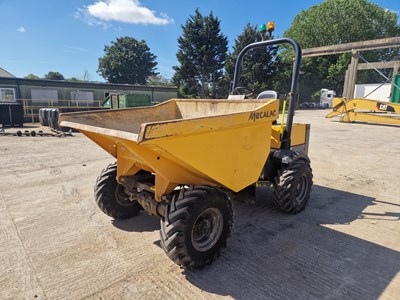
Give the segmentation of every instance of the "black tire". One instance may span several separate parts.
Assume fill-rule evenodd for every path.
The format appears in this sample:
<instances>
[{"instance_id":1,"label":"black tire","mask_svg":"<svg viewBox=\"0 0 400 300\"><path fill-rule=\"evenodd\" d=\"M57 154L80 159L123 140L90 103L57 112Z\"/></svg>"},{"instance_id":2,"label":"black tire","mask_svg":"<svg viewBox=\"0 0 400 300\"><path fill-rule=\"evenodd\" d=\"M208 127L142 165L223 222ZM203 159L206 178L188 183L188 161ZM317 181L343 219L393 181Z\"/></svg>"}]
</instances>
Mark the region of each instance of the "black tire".
<instances>
[{"instance_id":1,"label":"black tire","mask_svg":"<svg viewBox=\"0 0 400 300\"><path fill-rule=\"evenodd\" d=\"M221 249L226 247L226 242L231 233L231 229L233 225L233 211L231 202L226 194L219 189L203 186L197 186L192 190L181 190L179 194L174 195L173 199L167 207L165 216L161 220L161 245L168 256L171 259L177 264L189 270L200 269L209 264L220 254Z\"/></svg>"},{"instance_id":2,"label":"black tire","mask_svg":"<svg viewBox=\"0 0 400 300\"><path fill-rule=\"evenodd\" d=\"M298 159L290 164L289 166L285 166L278 170L277 175L274 179L274 185L273 200L278 209L286 213L296 214L304 210L309 201L312 184L313 184L312 180L313 176L311 167L309 162L303 159Z\"/></svg>"},{"instance_id":3,"label":"black tire","mask_svg":"<svg viewBox=\"0 0 400 300\"><path fill-rule=\"evenodd\" d=\"M100 209L107 215L115 219L125 219L133 217L139 214L142 209L141 205L137 202L129 200L129 196L125 194L123 186L118 183L116 179L117 173L117 166L115 162L103 170L100 175L97 179L94 190L95 200Z\"/></svg>"}]
</instances>

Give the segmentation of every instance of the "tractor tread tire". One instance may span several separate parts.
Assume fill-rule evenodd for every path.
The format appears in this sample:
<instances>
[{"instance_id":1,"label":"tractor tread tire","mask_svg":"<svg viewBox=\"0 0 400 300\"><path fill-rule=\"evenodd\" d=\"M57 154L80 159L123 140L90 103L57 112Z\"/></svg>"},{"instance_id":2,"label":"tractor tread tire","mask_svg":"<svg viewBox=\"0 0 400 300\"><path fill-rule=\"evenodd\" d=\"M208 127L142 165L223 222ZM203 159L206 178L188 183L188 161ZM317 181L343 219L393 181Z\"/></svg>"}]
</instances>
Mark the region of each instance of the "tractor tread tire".
<instances>
[{"instance_id":1,"label":"tractor tread tire","mask_svg":"<svg viewBox=\"0 0 400 300\"><path fill-rule=\"evenodd\" d=\"M127 219L135 216L139 214L142 209L141 205L137 202L132 202L127 205L121 205L117 200L116 194L116 190L119 185L116 179L117 173L117 166L115 162L103 170L97 179L94 189L95 200L99 208L107 215L115 219Z\"/></svg>"},{"instance_id":2,"label":"tractor tread tire","mask_svg":"<svg viewBox=\"0 0 400 300\"><path fill-rule=\"evenodd\" d=\"M277 175L274 179L273 186L274 184L273 198L273 202L278 209L285 213L296 214L304 210L309 201L312 184L313 184L312 179L313 177L311 168L309 162L303 159L299 159L286 166L281 168L277 171ZM299 183L299 178L302 176L306 185L304 188L305 190L301 199L297 199L298 191L296 187Z\"/></svg>"},{"instance_id":3,"label":"tractor tread tire","mask_svg":"<svg viewBox=\"0 0 400 300\"><path fill-rule=\"evenodd\" d=\"M174 195L173 199L167 207L165 216L161 220L160 238L162 247L170 259L184 268L189 270L200 269L209 264L211 264L214 259L219 256L221 249L226 247L226 241L230 236L233 223L233 214L232 203L226 194L218 189L205 186L197 186L192 190L182 190L178 193ZM212 248L203 252L195 249L192 243L192 230L197 219L207 208L217 208L222 215L223 223L223 227L222 232L217 241Z\"/></svg>"}]
</instances>

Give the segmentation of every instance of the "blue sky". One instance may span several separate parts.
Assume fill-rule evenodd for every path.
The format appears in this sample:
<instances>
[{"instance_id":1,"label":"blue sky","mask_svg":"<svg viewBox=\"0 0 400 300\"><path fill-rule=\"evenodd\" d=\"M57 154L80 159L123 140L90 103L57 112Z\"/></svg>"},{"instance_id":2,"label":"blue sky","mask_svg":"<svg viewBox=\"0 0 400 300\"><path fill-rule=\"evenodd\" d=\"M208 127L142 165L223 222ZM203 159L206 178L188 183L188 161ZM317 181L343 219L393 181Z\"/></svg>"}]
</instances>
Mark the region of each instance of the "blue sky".
<instances>
[{"instance_id":1,"label":"blue sky","mask_svg":"<svg viewBox=\"0 0 400 300\"><path fill-rule=\"evenodd\" d=\"M105 81L97 74L98 60L104 53L104 45L108 45L118 37L127 36L146 41L151 50L157 57L157 72L166 77L171 78L173 74L172 66L176 65L177 39L181 34L181 26L198 7L203 15L207 15L211 10L221 21L221 30L228 38L230 48L234 43L234 39L240 34L247 23L257 25L273 20L276 28L275 35L282 36L284 31L289 28L293 19L297 13L321 2L316 0L245 1L209 0L192 1L188 0L142 0L17 0L0 0L0 13L1 17L0 34L2 41L0 45L0 67L21 78L31 73L43 77L48 71L58 71L66 77L82 77L85 71L89 73L92 80ZM375 0L374 3L399 14L400 8L400 0Z\"/></svg>"}]
</instances>

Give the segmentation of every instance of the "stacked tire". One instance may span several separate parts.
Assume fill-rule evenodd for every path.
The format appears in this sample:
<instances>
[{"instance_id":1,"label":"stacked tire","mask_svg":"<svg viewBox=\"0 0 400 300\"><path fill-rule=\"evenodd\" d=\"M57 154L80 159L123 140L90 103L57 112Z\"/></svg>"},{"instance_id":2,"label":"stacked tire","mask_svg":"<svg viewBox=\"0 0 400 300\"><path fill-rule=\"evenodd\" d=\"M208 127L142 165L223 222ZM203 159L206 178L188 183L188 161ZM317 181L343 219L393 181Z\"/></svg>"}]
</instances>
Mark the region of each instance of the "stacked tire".
<instances>
[{"instance_id":1,"label":"stacked tire","mask_svg":"<svg viewBox=\"0 0 400 300\"><path fill-rule=\"evenodd\" d=\"M49 109L47 108L41 108L39 111L39 120L41 125L44 126L49 126Z\"/></svg>"},{"instance_id":2,"label":"stacked tire","mask_svg":"<svg viewBox=\"0 0 400 300\"><path fill-rule=\"evenodd\" d=\"M49 127L53 128L54 129L58 129L58 118L59 112L58 114L58 109L50 109L49 112Z\"/></svg>"},{"instance_id":3,"label":"stacked tire","mask_svg":"<svg viewBox=\"0 0 400 300\"><path fill-rule=\"evenodd\" d=\"M43 108L39 110L39 120L41 125L44 126L48 126L53 129L59 130L60 128L58 125L59 108Z\"/></svg>"}]
</instances>

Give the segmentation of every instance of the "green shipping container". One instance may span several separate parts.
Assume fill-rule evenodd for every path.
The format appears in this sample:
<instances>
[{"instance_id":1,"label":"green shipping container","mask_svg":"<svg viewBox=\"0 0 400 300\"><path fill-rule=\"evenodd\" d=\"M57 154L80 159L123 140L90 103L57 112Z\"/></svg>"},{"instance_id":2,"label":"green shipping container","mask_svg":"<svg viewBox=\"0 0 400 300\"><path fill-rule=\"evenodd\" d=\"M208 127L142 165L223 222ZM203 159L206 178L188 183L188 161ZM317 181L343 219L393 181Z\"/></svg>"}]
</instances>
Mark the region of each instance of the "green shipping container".
<instances>
[{"instance_id":1,"label":"green shipping container","mask_svg":"<svg viewBox=\"0 0 400 300\"><path fill-rule=\"evenodd\" d=\"M394 83L392 86L390 98L390 102L400 104L400 89L397 87L400 87L400 74L398 74L394 77L393 82Z\"/></svg>"},{"instance_id":2,"label":"green shipping container","mask_svg":"<svg viewBox=\"0 0 400 300\"><path fill-rule=\"evenodd\" d=\"M102 104L101 106L104 108L112 108L111 102L111 98L107 98Z\"/></svg>"},{"instance_id":3,"label":"green shipping container","mask_svg":"<svg viewBox=\"0 0 400 300\"><path fill-rule=\"evenodd\" d=\"M141 94L127 94L125 95L120 95L119 98L119 108L139 107L142 106L150 106L151 104L151 100L149 95Z\"/></svg>"},{"instance_id":4,"label":"green shipping container","mask_svg":"<svg viewBox=\"0 0 400 300\"><path fill-rule=\"evenodd\" d=\"M107 108L117 109L118 108L128 108L132 107L149 106L151 105L151 100L149 95L141 94L122 94L118 95L111 95L103 101L102 107Z\"/></svg>"}]
</instances>

